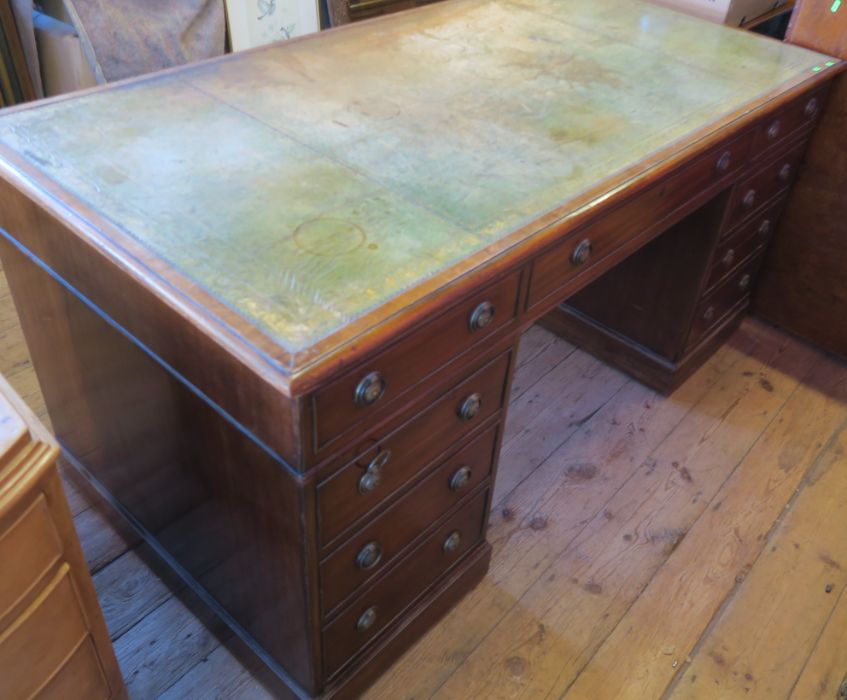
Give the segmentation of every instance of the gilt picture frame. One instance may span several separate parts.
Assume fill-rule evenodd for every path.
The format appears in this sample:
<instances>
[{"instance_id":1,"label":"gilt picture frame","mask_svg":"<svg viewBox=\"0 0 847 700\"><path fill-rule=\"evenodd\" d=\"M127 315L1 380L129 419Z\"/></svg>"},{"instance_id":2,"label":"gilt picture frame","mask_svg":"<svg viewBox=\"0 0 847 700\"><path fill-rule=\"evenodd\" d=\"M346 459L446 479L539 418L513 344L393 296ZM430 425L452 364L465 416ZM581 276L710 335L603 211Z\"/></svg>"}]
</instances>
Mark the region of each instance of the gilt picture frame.
<instances>
[{"instance_id":1,"label":"gilt picture frame","mask_svg":"<svg viewBox=\"0 0 847 700\"><path fill-rule=\"evenodd\" d=\"M238 51L319 31L320 27L318 0L225 0L227 18L232 50Z\"/></svg>"}]
</instances>

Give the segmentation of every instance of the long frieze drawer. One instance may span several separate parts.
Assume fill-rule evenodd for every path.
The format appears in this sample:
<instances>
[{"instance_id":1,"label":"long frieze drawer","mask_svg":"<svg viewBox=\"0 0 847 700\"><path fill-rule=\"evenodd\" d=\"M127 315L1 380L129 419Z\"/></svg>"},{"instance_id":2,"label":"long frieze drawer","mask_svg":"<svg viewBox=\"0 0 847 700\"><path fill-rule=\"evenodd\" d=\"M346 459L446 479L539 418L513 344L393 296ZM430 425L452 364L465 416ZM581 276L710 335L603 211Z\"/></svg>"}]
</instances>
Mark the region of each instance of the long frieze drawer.
<instances>
[{"instance_id":1,"label":"long frieze drawer","mask_svg":"<svg viewBox=\"0 0 847 700\"><path fill-rule=\"evenodd\" d=\"M732 227L752 214L763 204L779 193L787 189L794 178L806 147L805 141L771 161L752 175L739 183L734 189L728 207L724 227Z\"/></svg>"},{"instance_id":2,"label":"long frieze drawer","mask_svg":"<svg viewBox=\"0 0 847 700\"><path fill-rule=\"evenodd\" d=\"M0 566L2 570L0 577L0 621L14 608L18 608L27 597L35 594L37 585L59 560L62 553L62 545L50 515L47 503L43 495L40 494L19 518L0 537ZM14 562L13 566L8 564Z\"/></svg>"},{"instance_id":3,"label":"long frieze drawer","mask_svg":"<svg viewBox=\"0 0 847 700\"><path fill-rule=\"evenodd\" d=\"M495 424L441 464L418 485L402 497L389 509L362 528L348 541L328 557L321 565L322 602L325 614L329 614L352 593L389 566L403 550L459 501L487 479L493 466L500 426Z\"/></svg>"},{"instance_id":4,"label":"long frieze drawer","mask_svg":"<svg viewBox=\"0 0 847 700\"><path fill-rule=\"evenodd\" d=\"M756 254L741 265L717 287L700 301L696 310L686 349L691 349L714 328L720 325L726 316L745 299L749 298L756 271L761 260L761 254Z\"/></svg>"},{"instance_id":5,"label":"long frieze drawer","mask_svg":"<svg viewBox=\"0 0 847 700\"><path fill-rule=\"evenodd\" d=\"M710 290L722 279L756 251L764 247L771 238L781 209L784 203L784 198L780 197L721 241L715 250L705 289Z\"/></svg>"},{"instance_id":6,"label":"long frieze drawer","mask_svg":"<svg viewBox=\"0 0 847 700\"><path fill-rule=\"evenodd\" d=\"M695 160L679 171L643 191L593 223L571 235L564 241L536 258L532 266L528 304L529 308L544 300L584 271L614 252L633 238L684 207L690 201L746 164L753 133L749 131Z\"/></svg>"},{"instance_id":7,"label":"long frieze drawer","mask_svg":"<svg viewBox=\"0 0 847 700\"><path fill-rule=\"evenodd\" d=\"M382 503L421 472L424 467L440 456L447 446L453 444L484 423L486 419L498 412L505 402L508 373L512 350L496 358L457 385L438 400L384 438L370 441L360 456L317 486L320 542L325 546L329 545L360 517Z\"/></svg>"},{"instance_id":8,"label":"long frieze drawer","mask_svg":"<svg viewBox=\"0 0 847 700\"><path fill-rule=\"evenodd\" d=\"M825 89L819 89L811 93L808 93L790 102L768 118L757 128L753 148L755 156L786 141L789 137L805 128L810 127L816 122L821 112L825 95Z\"/></svg>"},{"instance_id":9,"label":"long frieze drawer","mask_svg":"<svg viewBox=\"0 0 847 700\"><path fill-rule=\"evenodd\" d=\"M65 661L89 634L71 579L69 568L66 563L42 593L0 637L0 675L3 697L16 698L31 698L43 682L59 672Z\"/></svg>"},{"instance_id":10,"label":"long frieze drawer","mask_svg":"<svg viewBox=\"0 0 847 700\"><path fill-rule=\"evenodd\" d=\"M358 651L383 630L417 599L467 552L483 540L488 491L483 491L470 502L461 507L425 541L400 562L383 578L361 596L324 629L324 662L327 675L331 677Z\"/></svg>"},{"instance_id":11,"label":"long frieze drawer","mask_svg":"<svg viewBox=\"0 0 847 700\"><path fill-rule=\"evenodd\" d=\"M318 451L345 431L389 404L428 375L514 319L518 312L517 306L521 273L517 272L477 292L432 321L425 324L363 365L345 374L325 388L317 391L312 400L316 447Z\"/></svg>"}]
</instances>

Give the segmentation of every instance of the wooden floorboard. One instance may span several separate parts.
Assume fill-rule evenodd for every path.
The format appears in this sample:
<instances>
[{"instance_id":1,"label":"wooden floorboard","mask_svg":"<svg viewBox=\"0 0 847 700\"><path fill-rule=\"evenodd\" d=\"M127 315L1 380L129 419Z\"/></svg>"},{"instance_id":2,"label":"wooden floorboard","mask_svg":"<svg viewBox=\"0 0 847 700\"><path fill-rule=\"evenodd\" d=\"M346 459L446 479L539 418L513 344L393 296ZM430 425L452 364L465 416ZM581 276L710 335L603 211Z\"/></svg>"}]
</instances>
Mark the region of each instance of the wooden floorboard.
<instances>
[{"instance_id":1,"label":"wooden floorboard","mask_svg":"<svg viewBox=\"0 0 847 700\"><path fill-rule=\"evenodd\" d=\"M406 698L645 698L835 698L847 685L847 533L844 516L847 488L847 367L762 323L748 320L724 347L670 397L662 397L536 326L525 333L519 353L489 532L495 552L489 576L367 692L368 700ZM74 471L62 468L71 509L132 699L273 698L266 671L143 544ZM49 421L5 282L0 272L0 369L43 421Z\"/></svg>"}]
</instances>

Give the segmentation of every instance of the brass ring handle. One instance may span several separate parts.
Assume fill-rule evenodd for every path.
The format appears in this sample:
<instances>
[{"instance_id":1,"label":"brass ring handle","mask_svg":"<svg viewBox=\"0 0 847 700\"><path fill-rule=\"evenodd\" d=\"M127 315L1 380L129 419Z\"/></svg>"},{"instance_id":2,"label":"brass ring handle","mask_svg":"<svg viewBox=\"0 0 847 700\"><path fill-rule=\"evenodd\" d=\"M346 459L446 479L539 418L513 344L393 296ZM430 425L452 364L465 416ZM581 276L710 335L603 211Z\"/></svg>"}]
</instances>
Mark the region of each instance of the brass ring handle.
<instances>
[{"instance_id":1,"label":"brass ring handle","mask_svg":"<svg viewBox=\"0 0 847 700\"><path fill-rule=\"evenodd\" d=\"M358 489L361 494L366 494L374 491L382 484L382 471L391 458L391 450L384 450L375 456L368 466L365 472L360 478L358 482Z\"/></svg>"},{"instance_id":2,"label":"brass ring handle","mask_svg":"<svg viewBox=\"0 0 847 700\"><path fill-rule=\"evenodd\" d=\"M715 310L714 306L709 306L705 311L703 315L703 319L707 322L709 322L713 320L715 314Z\"/></svg>"},{"instance_id":3,"label":"brass ring handle","mask_svg":"<svg viewBox=\"0 0 847 700\"><path fill-rule=\"evenodd\" d=\"M378 371L374 371L369 373L358 382L354 394L354 400L357 405L362 407L371 405L381 398L385 391L386 387L386 382L382 374Z\"/></svg>"},{"instance_id":4,"label":"brass ring handle","mask_svg":"<svg viewBox=\"0 0 847 700\"><path fill-rule=\"evenodd\" d=\"M588 261L592 252L592 244L588 239L584 239L579 242L573 251L570 258L571 262L574 266L580 266Z\"/></svg>"},{"instance_id":5,"label":"brass ring handle","mask_svg":"<svg viewBox=\"0 0 847 700\"><path fill-rule=\"evenodd\" d=\"M479 414L482 406L482 398L481 394L475 392L467 397L462 403L458 411L458 416L464 420L470 420Z\"/></svg>"},{"instance_id":6,"label":"brass ring handle","mask_svg":"<svg viewBox=\"0 0 847 700\"><path fill-rule=\"evenodd\" d=\"M728 171L731 164L731 151L724 151L721 155L717 161L715 168L718 173L724 173Z\"/></svg>"},{"instance_id":7,"label":"brass ring handle","mask_svg":"<svg viewBox=\"0 0 847 700\"><path fill-rule=\"evenodd\" d=\"M785 163L781 168L778 175L779 179L782 183L788 183L791 178L792 174L792 168L789 163Z\"/></svg>"},{"instance_id":8,"label":"brass ring handle","mask_svg":"<svg viewBox=\"0 0 847 700\"><path fill-rule=\"evenodd\" d=\"M804 110L804 115L809 118L813 117L817 114L818 108L818 101L816 97L812 97L806 104Z\"/></svg>"},{"instance_id":9,"label":"brass ring handle","mask_svg":"<svg viewBox=\"0 0 847 700\"><path fill-rule=\"evenodd\" d=\"M357 555L355 562L358 569L367 570L376 566L382 560L382 551L380 545L375 541L371 541L362 548Z\"/></svg>"},{"instance_id":10,"label":"brass ring handle","mask_svg":"<svg viewBox=\"0 0 847 700\"><path fill-rule=\"evenodd\" d=\"M476 331L485 328L494 319L496 312L496 307L490 302L486 301L479 304L473 311L469 319L469 330Z\"/></svg>"},{"instance_id":11,"label":"brass ring handle","mask_svg":"<svg viewBox=\"0 0 847 700\"><path fill-rule=\"evenodd\" d=\"M451 477L449 483L449 488L453 491L458 491L465 487L470 481L472 474L471 469L466 466L461 466Z\"/></svg>"},{"instance_id":12,"label":"brass ring handle","mask_svg":"<svg viewBox=\"0 0 847 700\"><path fill-rule=\"evenodd\" d=\"M766 133L768 138L772 140L776 139L779 135L781 130L781 124L779 120L775 120L768 128Z\"/></svg>"},{"instance_id":13,"label":"brass ring handle","mask_svg":"<svg viewBox=\"0 0 847 700\"><path fill-rule=\"evenodd\" d=\"M738 287L741 292L746 291L750 286L751 280L751 276L749 273L745 273L741 278L738 283Z\"/></svg>"},{"instance_id":14,"label":"brass ring handle","mask_svg":"<svg viewBox=\"0 0 847 700\"><path fill-rule=\"evenodd\" d=\"M357 620L356 626L357 632L364 632L370 629L376 621L377 617L377 610L375 606L372 606L364 611Z\"/></svg>"},{"instance_id":15,"label":"brass ring handle","mask_svg":"<svg viewBox=\"0 0 847 700\"><path fill-rule=\"evenodd\" d=\"M742 204L745 209L749 209L753 207L756 201L756 191L753 189L749 189L742 199Z\"/></svg>"},{"instance_id":16,"label":"brass ring handle","mask_svg":"<svg viewBox=\"0 0 847 700\"><path fill-rule=\"evenodd\" d=\"M461 543L461 534L458 530L451 532L445 540L442 546L443 551L446 555L455 552L459 547Z\"/></svg>"},{"instance_id":17,"label":"brass ring handle","mask_svg":"<svg viewBox=\"0 0 847 700\"><path fill-rule=\"evenodd\" d=\"M732 265L735 259L735 250L730 248L726 252L722 259L723 266L729 267Z\"/></svg>"}]
</instances>

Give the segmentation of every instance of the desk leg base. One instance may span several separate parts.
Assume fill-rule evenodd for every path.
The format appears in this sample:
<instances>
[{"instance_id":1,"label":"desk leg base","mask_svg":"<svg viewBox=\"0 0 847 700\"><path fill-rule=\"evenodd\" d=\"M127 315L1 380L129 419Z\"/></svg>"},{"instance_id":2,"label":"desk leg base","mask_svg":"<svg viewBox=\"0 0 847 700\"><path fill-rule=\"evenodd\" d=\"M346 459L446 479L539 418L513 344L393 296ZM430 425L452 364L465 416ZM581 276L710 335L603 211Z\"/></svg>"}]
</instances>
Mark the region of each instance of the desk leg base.
<instances>
[{"instance_id":1,"label":"desk leg base","mask_svg":"<svg viewBox=\"0 0 847 700\"><path fill-rule=\"evenodd\" d=\"M670 394L703 364L729 337L738 328L746 310L746 305L733 312L700 342L676 361L661 356L586 316L566 304L562 304L538 321L541 326L565 339L610 365L619 369L654 390L664 394Z\"/></svg>"},{"instance_id":2,"label":"desk leg base","mask_svg":"<svg viewBox=\"0 0 847 700\"><path fill-rule=\"evenodd\" d=\"M463 563L411 610L406 613L402 622L387 634L380 644L356 662L355 666L333 681L320 698L337 700L357 698L376 680L387 673L390 666L396 661L483 579L489 567L492 549L489 542L485 542L469 555Z\"/></svg>"}]
</instances>

